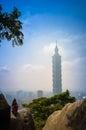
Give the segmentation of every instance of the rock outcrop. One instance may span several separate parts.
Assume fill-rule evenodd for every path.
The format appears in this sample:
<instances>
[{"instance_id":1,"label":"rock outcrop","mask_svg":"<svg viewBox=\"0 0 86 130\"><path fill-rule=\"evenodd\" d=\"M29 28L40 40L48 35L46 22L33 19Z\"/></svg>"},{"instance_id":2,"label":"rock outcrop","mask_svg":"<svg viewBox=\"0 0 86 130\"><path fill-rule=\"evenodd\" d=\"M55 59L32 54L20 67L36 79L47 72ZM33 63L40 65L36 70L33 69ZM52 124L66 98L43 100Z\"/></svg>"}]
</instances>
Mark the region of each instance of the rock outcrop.
<instances>
[{"instance_id":1,"label":"rock outcrop","mask_svg":"<svg viewBox=\"0 0 86 130\"><path fill-rule=\"evenodd\" d=\"M3 94L0 94L0 130L36 130L35 127L34 122L32 118L32 116L29 110L25 109L19 110L16 116L12 113L11 114L11 110L10 107L5 98Z\"/></svg>"},{"instance_id":2,"label":"rock outcrop","mask_svg":"<svg viewBox=\"0 0 86 130\"><path fill-rule=\"evenodd\" d=\"M46 124L42 130L86 130L86 99L83 99L85 100L74 102L75 103L70 103L65 106L62 110L58 111L56 111L52 114L51 114L47 120Z\"/></svg>"},{"instance_id":3,"label":"rock outcrop","mask_svg":"<svg viewBox=\"0 0 86 130\"><path fill-rule=\"evenodd\" d=\"M9 129L10 117L10 107L5 98L3 94L0 94L0 130L8 130Z\"/></svg>"},{"instance_id":4,"label":"rock outcrop","mask_svg":"<svg viewBox=\"0 0 86 130\"><path fill-rule=\"evenodd\" d=\"M11 112L11 117L10 126L10 130L35 130L35 126L30 112L28 111L30 110L24 109L18 111L17 116L14 116Z\"/></svg>"}]
</instances>

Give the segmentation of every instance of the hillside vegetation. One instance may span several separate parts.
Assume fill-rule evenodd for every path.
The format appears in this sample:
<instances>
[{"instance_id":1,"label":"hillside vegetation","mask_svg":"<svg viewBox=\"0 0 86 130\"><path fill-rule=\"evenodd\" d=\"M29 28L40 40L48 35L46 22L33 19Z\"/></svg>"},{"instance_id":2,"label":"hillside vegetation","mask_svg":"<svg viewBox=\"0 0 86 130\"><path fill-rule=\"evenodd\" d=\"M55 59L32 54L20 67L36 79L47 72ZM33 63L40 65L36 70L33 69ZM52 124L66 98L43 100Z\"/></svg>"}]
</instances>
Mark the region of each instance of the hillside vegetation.
<instances>
[{"instance_id":1,"label":"hillside vegetation","mask_svg":"<svg viewBox=\"0 0 86 130\"><path fill-rule=\"evenodd\" d=\"M44 97L36 99L34 99L31 103L27 104L23 104L23 107L28 108L29 108L31 112L35 123L36 129L37 130L42 130L43 126L45 125L46 121L50 114L51 114L55 111L57 110L61 110L65 105L65 104L69 103L73 103L75 101L75 97L71 97L69 92L67 89L66 91L60 94L55 95L49 98Z\"/></svg>"}]
</instances>

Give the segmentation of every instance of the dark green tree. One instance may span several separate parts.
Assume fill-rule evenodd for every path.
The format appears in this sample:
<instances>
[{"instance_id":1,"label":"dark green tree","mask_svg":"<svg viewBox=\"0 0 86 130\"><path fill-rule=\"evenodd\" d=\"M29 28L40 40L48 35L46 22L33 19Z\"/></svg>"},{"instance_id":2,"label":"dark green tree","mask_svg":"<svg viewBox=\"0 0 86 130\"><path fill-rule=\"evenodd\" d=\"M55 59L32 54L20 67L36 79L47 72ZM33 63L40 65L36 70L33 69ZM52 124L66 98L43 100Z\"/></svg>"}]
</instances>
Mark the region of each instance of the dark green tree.
<instances>
[{"instance_id":1,"label":"dark green tree","mask_svg":"<svg viewBox=\"0 0 86 130\"><path fill-rule=\"evenodd\" d=\"M34 99L31 103L27 104L23 104L23 107L29 108L32 114L33 118L35 122L36 128L36 130L41 130L45 124L46 121L49 115L53 113L54 111L61 110L65 105L65 104L74 102L75 101L75 97L71 97L69 92L67 89L67 91L60 94L55 95L49 98L44 97L36 99Z\"/></svg>"},{"instance_id":2,"label":"dark green tree","mask_svg":"<svg viewBox=\"0 0 86 130\"><path fill-rule=\"evenodd\" d=\"M11 13L4 12L2 11L2 7L0 4L0 42L1 42L5 39L8 41L12 41L12 46L16 46L15 45L19 46L20 44L20 47L23 43L23 38L24 36L22 32L21 31L22 27L22 23L19 19L20 15L21 17L21 12L17 10L19 9L16 8L15 7Z\"/></svg>"}]
</instances>

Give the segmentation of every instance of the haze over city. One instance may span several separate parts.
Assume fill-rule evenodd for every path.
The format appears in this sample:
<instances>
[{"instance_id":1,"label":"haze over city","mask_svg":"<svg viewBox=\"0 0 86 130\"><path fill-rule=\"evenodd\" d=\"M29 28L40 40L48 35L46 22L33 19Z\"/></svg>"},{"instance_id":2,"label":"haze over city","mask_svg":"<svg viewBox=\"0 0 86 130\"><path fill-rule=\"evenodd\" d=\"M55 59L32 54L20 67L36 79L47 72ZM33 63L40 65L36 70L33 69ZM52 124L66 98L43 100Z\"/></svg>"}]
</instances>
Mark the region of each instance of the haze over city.
<instances>
[{"instance_id":1,"label":"haze over city","mask_svg":"<svg viewBox=\"0 0 86 130\"><path fill-rule=\"evenodd\" d=\"M59 51L60 56L61 54L62 60L62 89L65 90L67 89L75 91L85 91L86 89L86 1L84 0L71 0L73 1L65 0L40 0L25 0L21 0L21 2L16 0L10 1L0 0L0 4L2 5L3 11L11 12L13 9L13 7L17 7L19 11L21 11L22 14L20 18L23 24L23 28L22 30L24 34L24 42L23 46L19 47L14 46L14 49L11 45L11 42L7 42L5 39L1 44L0 53L0 90L5 90L9 91L14 90L28 90L33 91L37 90L52 91L52 58L56 44L56 40L57 40L57 44Z\"/></svg>"}]
</instances>

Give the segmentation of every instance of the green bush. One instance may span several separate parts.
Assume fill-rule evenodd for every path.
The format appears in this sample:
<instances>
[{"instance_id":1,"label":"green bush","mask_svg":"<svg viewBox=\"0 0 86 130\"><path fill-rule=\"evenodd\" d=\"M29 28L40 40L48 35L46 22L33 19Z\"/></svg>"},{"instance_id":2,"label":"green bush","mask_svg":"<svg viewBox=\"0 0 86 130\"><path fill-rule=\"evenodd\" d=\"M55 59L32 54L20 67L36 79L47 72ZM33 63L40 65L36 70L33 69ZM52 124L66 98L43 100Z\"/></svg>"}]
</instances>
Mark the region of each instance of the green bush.
<instances>
[{"instance_id":1,"label":"green bush","mask_svg":"<svg viewBox=\"0 0 86 130\"><path fill-rule=\"evenodd\" d=\"M57 110L61 110L65 105L65 104L74 102L75 101L75 97L71 97L69 92L70 91L66 90L67 91L60 94L55 95L49 98L44 97L36 99L34 99L31 103L27 104L23 104L23 107L28 108L29 108L31 112L35 123L36 129L37 130L42 130L43 126L45 125L46 121L50 114L51 114L55 111Z\"/></svg>"}]
</instances>

